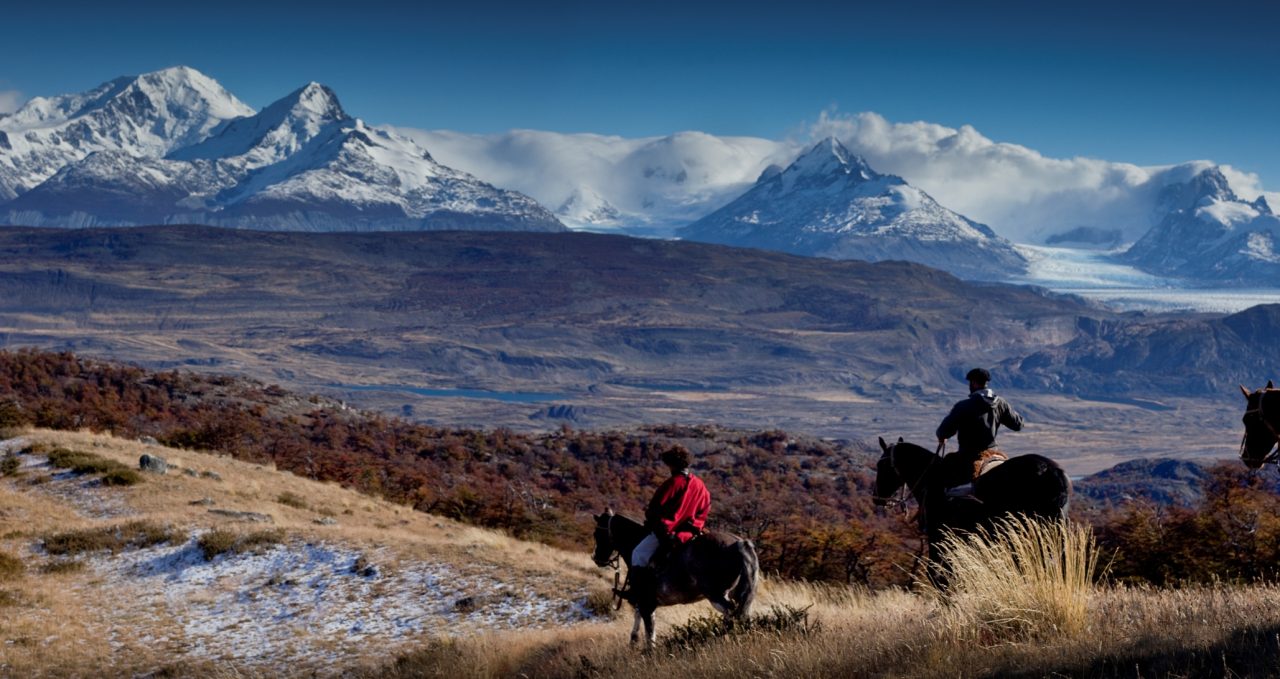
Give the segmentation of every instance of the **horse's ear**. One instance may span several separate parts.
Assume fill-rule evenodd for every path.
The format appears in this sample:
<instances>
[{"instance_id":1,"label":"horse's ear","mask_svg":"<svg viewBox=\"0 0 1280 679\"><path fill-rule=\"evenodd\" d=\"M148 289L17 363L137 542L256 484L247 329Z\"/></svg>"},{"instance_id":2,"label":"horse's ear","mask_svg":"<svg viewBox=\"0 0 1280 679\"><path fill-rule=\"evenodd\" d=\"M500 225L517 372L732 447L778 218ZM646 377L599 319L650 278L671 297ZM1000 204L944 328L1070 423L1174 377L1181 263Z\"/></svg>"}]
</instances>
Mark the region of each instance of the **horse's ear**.
<instances>
[{"instance_id":1,"label":"horse's ear","mask_svg":"<svg viewBox=\"0 0 1280 679\"><path fill-rule=\"evenodd\" d=\"M883 437L878 437L879 444L883 451L887 451L888 447Z\"/></svg>"},{"instance_id":2,"label":"horse's ear","mask_svg":"<svg viewBox=\"0 0 1280 679\"><path fill-rule=\"evenodd\" d=\"M901 436L900 436L897 442L897 443L901 444L904 443L904 438Z\"/></svg>"},{"instance_id":3,"label":"horse's ear","mask_svg":"<svg viewBox=\"0 0 1280 679\"><path fill-rule=\"evenodd\" d=\"M1265 388L1270 389L1274 388L1274 386L1272 380L1268 380L1268 381Z\"/></svg>"},{"instance_id":4,"label":"horse's ear","mask_svg":"<svg viewBox=\"0 0 1280 679\"><path fill-rule=\"evenodd\" d=\"M1251 395L1248 389L1246 389L1243 385L1239 385L1239 387L1246 399L1249 399Z\"/></svg>"}]
</instances>

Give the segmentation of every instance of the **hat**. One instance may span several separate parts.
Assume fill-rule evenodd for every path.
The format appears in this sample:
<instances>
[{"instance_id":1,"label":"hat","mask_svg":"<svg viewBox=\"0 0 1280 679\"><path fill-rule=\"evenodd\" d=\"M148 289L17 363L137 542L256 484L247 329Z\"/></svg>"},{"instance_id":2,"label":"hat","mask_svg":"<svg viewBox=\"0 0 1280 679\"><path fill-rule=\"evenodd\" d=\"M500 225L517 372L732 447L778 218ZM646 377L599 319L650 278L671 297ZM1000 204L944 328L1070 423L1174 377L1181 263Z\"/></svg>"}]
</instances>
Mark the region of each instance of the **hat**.
<instances>
[{"instance_id":1,"label":"hat","mask_svg":"<svg viewBox=\"0 0 1280 679\"><path fill-rule=\"evenodd\" d=\"M969 382L976 383L980 383L984 384L990 382L991 376L988 370L981 368L974 368L967 373L965 377Z\"/></svg>"}]
</instances>

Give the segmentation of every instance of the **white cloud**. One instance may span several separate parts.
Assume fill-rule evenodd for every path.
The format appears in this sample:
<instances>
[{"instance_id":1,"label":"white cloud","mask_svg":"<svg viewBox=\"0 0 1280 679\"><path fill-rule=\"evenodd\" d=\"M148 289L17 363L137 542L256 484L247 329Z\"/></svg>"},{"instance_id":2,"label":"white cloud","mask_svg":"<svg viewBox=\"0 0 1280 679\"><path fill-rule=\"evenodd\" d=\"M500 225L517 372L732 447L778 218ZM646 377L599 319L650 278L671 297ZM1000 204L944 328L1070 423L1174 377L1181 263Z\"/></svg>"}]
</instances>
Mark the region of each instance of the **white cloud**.
<instances>
[{"instance_id":1,"label":"white cloud","mask_svg":"<svg viewBox=\"0 0 1280 679\"><path fill-rule=\"evenodd\" d=\"M955 211L991 226L1000 234L1019 242L1040 242L1047 236L1081 226L1118 230L1132 241L1152 226L1156 196L1165 185L1186 180L1214 163L1194 160L1174 166L1148 167L1091 158L1049 158L1026 146L992 141L968 125L957 129L926 122L893 123L876 113L841 114L825 112L790 138L779 141L742 137L718 137L696 132L636 139L588 134L567 134L520 130L490 136L397 128L427 148L438 160L500 186L522 191L555 211L578 189L595 201L602 199L623 213L622 223L656 226L661 233L703 216L742 193L770 163L786 164L811 143L827 136L837 137L879 171L900 175ZM1234 190L1248 201L1264 194L1273 209L1280 209L1280 193L1264 191L1257 176L1221 165Z\"/></svg>"},{"instance_id":2,"label":"white cloud","mask_svg":"<svg viewBox=\"0 0 1280 679\"><path fill-rule=\"evenodd\" d=\"M26 100L22 93L16 90L0 90L0 113L11 113L17 110Z\"/></svg>"}]
</instances>

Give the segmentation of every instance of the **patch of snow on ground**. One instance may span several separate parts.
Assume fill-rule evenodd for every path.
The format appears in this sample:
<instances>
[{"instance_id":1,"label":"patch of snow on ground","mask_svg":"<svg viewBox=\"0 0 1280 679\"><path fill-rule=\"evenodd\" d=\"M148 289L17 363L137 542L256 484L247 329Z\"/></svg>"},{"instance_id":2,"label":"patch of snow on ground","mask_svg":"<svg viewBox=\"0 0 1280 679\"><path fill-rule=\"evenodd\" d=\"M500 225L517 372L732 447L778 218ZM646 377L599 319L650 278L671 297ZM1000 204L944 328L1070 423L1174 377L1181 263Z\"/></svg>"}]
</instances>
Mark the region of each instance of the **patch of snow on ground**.
<instances>
[{"instance_id":1,"label":"patch of snow on ground","mask_svg":"<svg viewBox=\"0 0 1280 679\"><path fill-rule=\"evenodd\" d=\"M1176 311L1181 310L1233 313L1255 305L1280 303L1280 289L1236 289L1192 288L1180 281L1153 275L1119 262L1115 259L1125 248L1107 251L1045 246L1016 245L1029 262L1028 273L1013 282L1045 287L1053 291L1072 294L1098 301L1120 310Z\"/></svg>"},{"instance_id":2,"label":"patch of snow on ground","mask_svg":"<svg viewBox=\"0 0 1280 679\"><path fill-rule=\"evenodd\" d=\"M109 586L129 592L131 608L162 611L172 619L184 638L171 640L194 658L231 659L247 666L282 668L300 662L322 666L346 658L353 650L423 635L461 636L482 630L558 626L585 619L585 592L562 592L562 598L546 599L529 586L527 576L508 582L496 566L468 565L466 572L444 563L397 562L382 549L367 552L323 542L289 542L259 554L222 555L206 562L193 536L183 544L96 557L90 564ZM353 567L361 557L378 568L377 575L360 575Z\"/></svg>"}]
</instances>

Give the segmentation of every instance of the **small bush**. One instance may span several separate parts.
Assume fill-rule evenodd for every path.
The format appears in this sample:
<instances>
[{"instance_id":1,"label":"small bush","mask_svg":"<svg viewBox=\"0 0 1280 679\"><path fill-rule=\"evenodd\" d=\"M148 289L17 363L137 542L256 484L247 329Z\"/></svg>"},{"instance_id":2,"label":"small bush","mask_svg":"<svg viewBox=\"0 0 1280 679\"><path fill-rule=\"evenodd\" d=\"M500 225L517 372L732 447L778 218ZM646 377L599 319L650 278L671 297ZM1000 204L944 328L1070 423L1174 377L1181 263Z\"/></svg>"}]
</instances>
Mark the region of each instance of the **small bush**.
<instances>
[{"instance_id":1,"label":"small bush","mask_svg":"<svg viewBox=\"0 0 1280 679\"><path fill-rule=\"evenodd\" d=\"M25 598L18 592L7 590L0 590L0 608L21 606L25 603Z\"/></svg>"},{"instance_id":2,"label":"small bush","mask_svg":"<svg viewBox=\"0 0 1280 679\"><path fill-rule=\"evenodd\" d=\"M43 565L40 569L42 573L50 575L66 574L79 572L84 570L85 565L82 561L67 559L57 559L49 562Z\"/></svg>"},{"instance_id":3,"label":"small bush","mask_svg":"<svg viewBox=\"0 0 1280 679\"><path fill-rule=\"evenodd\" d=\"M277 499L278 503L298 509L307 510L309 507L308 503L301 497L291 492L285 491L280 494Z\"/></svg>"},{"instance_id":4,"label":"small bush","mask_svg":"<svg viewBox=\"0 0 1280 679\"><path fill-rule=\"evenodd\" d=\"M661 642L668 651L683 650L693 650L717 639L746 635L763 635L787 636L794 635L809 636L820 631L822 625L816 620L810 620L808 612L810 607L797 608L785 605L772 606L767 613L753 615L741 620L725 618L719 615L696 616L683 624L675 626Z\"/></svg>"},{"instance_id":5,"label":"small bush","mask_svg":"<svg viewBox=\"0 0 1280 679\"><path fill-rule=\"evenodd\" d=\"M25 572L25 564L20 558L4 551L0 551L0 581L11 580L19 577Z\"/></svg>"},{"instance_id":6,"label":"small bush","mask_svg":"<svg viewBox=\"0 0 1280 679\"><path fill-rule=\"evenodd\" d=\"M204 534L197 540L197 544L206 560L212 560L218 556L227 553L238 554L250 552L260 553L284 540L284 532L278 529L258 531L242 535L226 529L215 529Z\"/></svg>"},{"instance_id":7,"label":"small bush","mask_svg":"<svg viewBox=\"0 0 1280 679\"><path fill-rule=\"evenodd\" d=\"M123 464L91 453L63 448L56 448L48 452L48 459L54 467L66 469L79 474L103 474L103 485L120 486L129 486L142 482L142 477L130 467Z\"/></svg>"},{"instance_id":8,"label":"small bush","mask_svg":"<svg viewBox=\"0 0 1280 679\"><path fill-rule=\"evenodd\" d=\"M103 475L102 480L103 485L110 486L131 486L140 483L143 479L141 475L132 469L126 468L119 468L110 471Z\"/></svg>"},{"instance_id":9,"label":"small bush","mask_svg":"<svg viewBox=\"0 0 1280 679\"><path fill-rule=\"evenodd\" d=\"M0 476L13 476L19 469L22 463L17 456L13 454L6 454L0 461Z\"/></svg>"},{"instance_id":10,"label":"small bush","mask_svg":"<svg viewBox=\"0 0 1280 679\"><path fill-rule=\"evenodd\" d=\"M169 526L162 526L146 521L136 521L124 525L85 529L49 535L43 538L45 550L51 555L62 556L107 550L117 553L127 548L145 548L179 539L182 535Z\"/></svg>"}]
</instances>

